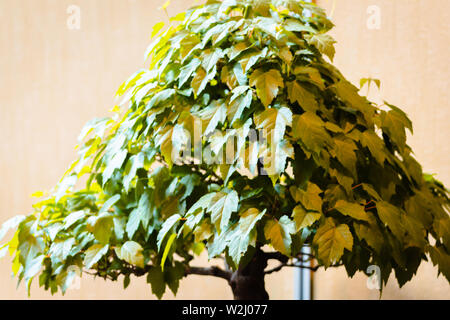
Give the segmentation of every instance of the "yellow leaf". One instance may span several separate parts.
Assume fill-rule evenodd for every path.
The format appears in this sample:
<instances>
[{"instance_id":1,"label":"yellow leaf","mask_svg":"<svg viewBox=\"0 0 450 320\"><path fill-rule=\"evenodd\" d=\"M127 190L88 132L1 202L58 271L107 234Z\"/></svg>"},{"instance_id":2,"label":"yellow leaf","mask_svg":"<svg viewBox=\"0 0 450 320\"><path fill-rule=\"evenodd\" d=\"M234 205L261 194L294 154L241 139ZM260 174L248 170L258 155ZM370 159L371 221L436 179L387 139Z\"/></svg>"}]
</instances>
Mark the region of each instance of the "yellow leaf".
<instances>
[{"instance_id":1,"label":"yellow leaf","mask_svg":"<svg viewBox=\"0 0 450 320\"><path fill-rule=\"evenodd\" d=\"M14 259L12 265L12 271L15 276L16 276L18 272L20 269L21 264L20 263L19 258L19 254L17 254Z\"/></svg>"},{"instance_id":2,"label":"yellow leaf","mask_svg":"<svg viewBox=\"0 0 450 320\"><path fill-rule=\"evenodd\" d=\"M156 24L155 24L152 31L151 38L155 37L161 30L164 26L165 25L164 22L160 22Z\"/></svg>"},{"instance_id":3,"label":"yellow leaf","mask_svg":"<svg viewBox=\"0 0 450 320\"><path fill-rule=\"evenodd\" d=\"M120 107L117 105L116 105L108 111L115 113L120 113Z\"/></svg>"},{"instance_id":4,"label":"yellow leaf","mask_svg":"<svg viewBox=\"0 0 450 320\"><path fill-rule=\"evenodd\" d=\"M250 79L250 85L256 87L258 97L260 98L265 107L268 107L276 97L278 95L279 89L284 87L284 82L282 77L280 73L277 69L272 69L266 72L261 69L257 69L251 74Z\"/></svg>"},{"instance_id":5,"label":"yellow leaf","mask_svg":"<svg viewBox=\"0 0 450 320\"><path fill-rule=\"evenodd\" d=\"M164 270L164 265L171 248L172 244L175 239L177 235L176 233L175 233L171 235L168 240L166 246L164 250L162 259L161 260L161 266L163 272Z\"/></svg>"},{"instance_id":6,"label":"yellow leaf","mask_svg":"<svg viewBox=\"0 0 450 320\"><path fill-rule=\"evenodd\" d=\"M170 0L169 0L165 2L161 8L164 10L166 10L169 6L171 2Z\"/></svg>"},{"instance_id":7,"label":"yellow leaf","mask_svg":"<svg viewBox=\"0 0 450 320\"><path fill-rule=\"evenodd\" d=\"M363 206L357 203L353 203L343 200L339 200L335 205L335 209L345 215L350 216L358 220L361 220L368 221L368 216Z\"/></svg>"},{"instance_id":8,"label":"yellow leaf","mask_svg":"<svg viewBox=\"0 0 450 320\"><path fill-rule=\"evenodd\" d=\"M283 216L278 220L269 220L266 224L264 228L264 232L265 236L270 242L274 249L290 257L291 247L291 242L292 244L291 235L294 233L295 229L294 223L287 216Z\"/></svg>"},{"instance_id":9,"label":"yellow leaf","mask_svg":"<svg viewBox=\"0 0 450 320\"><path fill-rule=\"evenodd\" d=\"M352 250L353 242L353 237L347 225L343 224L337 226L332 218L328 218L325 223L317 231L312 242L318 247L318 258L326 268L340 260L344 252L344 248L350 251Z\"/></svg>"},{"instance_id":10,"label":"yellow leaf","mask_svg":"<svg viewBox=\"0 0 450 320\"><path fill-rule=\"evenodd\" d=\"M44 192L40 191L36 191L38 192L34 192L31 196L33 198L40 198L44 196Z\"/></svg>"},{"instance_id":11,"label":"yellow leaf","mask_svg":"<svg viewBox=\"0 0 450 320\"><path fill-rule=\"evenodd\" d=\"M293 218L295 222L296 226L296 231L298 231L306 227L310 227L313 223L320 219L321 215L320 213L314 212L308 212L304 209L302 205L298 205L294 208L293 213Z\"/></svg>"}]
</instances>

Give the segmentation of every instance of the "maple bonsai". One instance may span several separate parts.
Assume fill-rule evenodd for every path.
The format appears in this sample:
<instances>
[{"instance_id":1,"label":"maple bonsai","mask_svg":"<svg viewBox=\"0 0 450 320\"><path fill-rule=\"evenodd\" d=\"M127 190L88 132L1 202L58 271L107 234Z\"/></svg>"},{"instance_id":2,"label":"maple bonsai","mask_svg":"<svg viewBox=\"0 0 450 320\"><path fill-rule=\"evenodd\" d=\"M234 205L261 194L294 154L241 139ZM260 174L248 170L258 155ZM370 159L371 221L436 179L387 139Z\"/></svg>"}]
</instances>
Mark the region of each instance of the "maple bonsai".
<instances>
[{"instance_id":1,"label":"maple bonsai","mask_svg":"<svg viewBox=\"0 0 450 320\"><path fill-rule=\"evenodd\" d=\"M11 228L16 229L13 238L0 249L14 254L13 273L29 285L39 274L39 284L53 293L60 289L64 294L76 274L86 271L113 281L124 275L124 287L130 283L130 276L145 276L159 299L168 287L176 294L181 278L191 274L215 276L228 280L236 299L268 299L263 276L293 264L294 257L301 260L297 267L311 268L345 266L349 277L373 264L380 267L383 286L393 270L400 286L412 278L421 262L429 257L450 280L450 226L448 191L430 175L424 175L406 142L406 129L412 130L412 124L404 112L391 104L377 105L358 95L358 91L324 56L332 60L334 53L333 40L327 33L333 26L322 9L313 4L295 0L237 1L209 1L175 17L166 29L160 22L154 29L155 40L147 51L151 66L136 73L117 91L128 107L114 109L115 116L89 122L80 136L79 158L71 166L53 193L35 205L33 215L15 217L3 225L0 238ZM193 267L191 261L205 250L210 258L223 257L226 267ZM279 260L279 267L267 271L269 259ZM305 244L312 247L312 255L303 255L301 249ZM85 189L74 186L84 176Z\"/></svg>"}]
</instances>

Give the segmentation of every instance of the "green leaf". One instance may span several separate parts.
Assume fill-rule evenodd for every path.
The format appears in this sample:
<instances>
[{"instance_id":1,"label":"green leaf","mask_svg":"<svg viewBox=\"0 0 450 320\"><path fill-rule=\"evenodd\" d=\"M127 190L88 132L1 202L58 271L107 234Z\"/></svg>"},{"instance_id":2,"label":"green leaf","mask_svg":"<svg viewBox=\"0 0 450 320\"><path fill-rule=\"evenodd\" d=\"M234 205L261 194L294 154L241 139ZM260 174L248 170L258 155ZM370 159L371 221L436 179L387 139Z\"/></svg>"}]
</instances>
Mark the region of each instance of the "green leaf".
<instances>
[{"instance_id":1,"label":"green leaf","mask_svg":"<svg viewBox=\"0 0 450 320\"><path fill-rule=\"evenodd\" d=\"M194 232L195 242L200 242L204 240L208 240L213 234L214 231L209 219L203 219L195 229Z\"/></svg>"},{"instance_id":2,"label":"green leaf","mask_svg":"<svg viewBox=\"0 0 450 320\"><path fill-rule=\"evenodd\" d=\"M155 106L157 106L161 103L166 102L168 102L166 101L173 97L173 95L177 92L173 89L166 89L158 92L152 97L146 106L146 110L149 110Z\"/></svg>"},{"instance_id":3,"label":"green leaf","mask_svg":"<svg viewBox=\"0 0 450 320\"><path fill-rule=\"evenodd\" d=\"M358 93L358 89L349 82L344 80L342 80L330 87L332 89L336 92L337 96L350 107L355 110L360 111L364 116L366 121L370 124L373 122L373 115L375 111L370 105L365 98L361 97Z\"/></svg>"},{"instance_id":4,"label":"green leaf","mask_svg":"<svg viewBox=\"0 0 450 320\"><path fill-rule=\"evenodd\" d=\"M250 108L252 101L253 96L252 92L248 86L240 86L233 89L233 95L230 100L227 109L227 117L231 125L240 119L243 112L246 108Z\"/></svg>"},{"instance_id":5,"label":"green leaf","mask_svg":"<svg viewBox=\"0 0 450 320\"><path fill-rule=\"evenodd\" d=\"M218 48L214 49L215 50L209 49L203 51L202 58L202 63L203 69L207 72L211 71L212 68L216 66L219 60L224 57L225 53L222 49Z\"/></svg>"},{"instance_id":6,"label":"green leaf","mask_svg":"<svg viewBox=\"0 0 450 320\"><path fill-rule=\"evenodd\" d=\"M446 216L439 219L435 219L433 223L433 227L439 239L444 245L446 248L450 250L450 217Z\"/></svg>"},{"instance_id":7,"label":"green leaf","mask_svg":"<svg viewBox=\"0 0 450 320\"><path fill-rule=\"evenodd\" d=\"M27 262L24 269L24 279L26 280L31 279L36 275L38 274L42 267L42 264L45 258L45 255L40 255L30 261L27 261Z\"/></svg>"},{"instance_id":8,"label":"green leaf","mask_svg":"<svg viewBox=\"0 0 450 320\"><path fill-rule=\"evenodd\" d=\"M140 268L144 268L144 261L143 250L142 246L138 243L133 241L126 241L121 247L117 248L115 248L115 251L119 259L124 260L129 263L129 264L134 265Z\"/></svg>"},{"instance_id":9,"label":"green leaf","mask_svg":"<svg viewBox=\"0 0 450 320\"><path fill-rule=\"evenodd\" d=\"M204 48L205 46L212 37L213 40L213 45L217 46L217 45L225 39L229 34L231 28L235 27L236 23L236 21L230 21L226 23L219 24L208 30L205 34L202 39L202 44Z\"/></svg>"},{"instance_id":10,"label":"green leaf","mask_svg":"<svg viewBox=\"0 0 450 320\"><path fill-rule=\"evenodd\" d=\"M311 27L304 24L299 21L300 20L294 19L286 19L284 22L284 26L286 30L294 32L303 32L316 33L316 30Z\"/></svg>"},{"instance_id":11,"label":"green leaf","mask_svg":"<svg viewBox=\"0 0 450 320\"><path fill-rule=\"evenodd\" d=\"M373 157L382 165L383 165L386 158L385 147L385 145L383 141L376 133L369 130L365 130L361 135L360 141L363 146L368 148Z\"/></svg>"},{"instance_id":12,"label":"green leaf","mask_svg":"<svg viewBox=\"0 0 450 320\"><path fill-rule=\"evenodd\" d=\"M208 136L210 134L214 132L219 123L223 123L225 121L227 114L227 105L221 100L217 100L219 101L215 101L206 108L201 111L198 116L207 123L207 126L203 133L204 136Z\"/></svg>"},{"instance_id":13,"label":"green leaf","mask_svg":"<svg viewBox=\"0 0 450 320\"><path fill-rule=\"evenodd\" d=\"M195 213L200 210L202 211L206 209L209 205L216 193L208 193L200 198L195 204L191 206L186 215L187 216L188 216Z\"/></svg>"},{"instance_id":14,"label":"green leaf","mask_svg":"<svg viewBox=\"0 0 450 320\"><path fill-rule=\"evenodd\" d=\"M160 145L161 153L165 161L169 166L173 166L173 161L177 161L180 154L180 152L184 151L189 145L190 133L185 129L183 125L177 124L169 129L166 133L161 139Z\"/></svg>"},{"instance_id":15,"label":"green leaf","mask_svg":"<svg viewBox=\"0 0 450 320\"><path fill-rule=\"evenodd\" d=\"M263 50L252 50L247 53L243 54L241 58L239 60L239 66L240 64L242 70L246 73L255 65L261 60L267 56L268 50L266 46Z\"/></svg>"},{"instance_id":16,"label":"green leaf","mask_svg":"<svg viewBox=\"0 0 450 320\"><path fill-rule=\"evenodd\" d=\"M63 228L66 230L72 226L74 224L81 219L85 217L85 212L80 210L81 211L77 211L70 214L64 219L64 224Z\"/></svg>"},{"instance_id":17,"label":"green leaf","mask_svg":"<svg viewBox=\"0 0 450 320\"><path fill-rule=\"evenodd\" d=\"M219 246L219 254L227 246L229 255L236 266L240 263L241 259L244 257L250 246L256 246L256 223L261 220L267 210L261 212L255 208L251 208L241 213L239 222L222 232L222 233L215 241L220 243Z\"/></svg>"},{"instance_id":18,"label":"green leaf","mask_svg":"<svg viewBox=\"0 0 450 320\"><path fill-rule=\"evenodd\" d=\"M269 16L270 14L270 3L267 1L256 1L252 3L252 9L257 13L262 16Z\"/></svg>"},{"instance_id":19,"label":"green leaf","mask_svg":"<svg viewBox=\"0 0 450 320\"><path fill-rule=\"evenodd\" d=\"M22 215L18 215L10 219L3 223L0 229L0 240L4 239L3 238L10 229L15 229L25 218L26 217Z\"/></svg>"},{"instance_id":20,"label":"green leaf","mask_svg":"<svg viewBox=\"0 0 450 320\"><path fill-rule=\"evenodd\" d=\"M86 250L85 254L84 263L86 269L89 269L101 259L108 251L109 247L108 243L107 245L98 244L94 244Z\"/></svg>"},{"instance_id":21,"label":"green leaf","mask_svg":"<svg viewBox=\"0 0 450 320\"><path fill-rule=\"evenodd\" d=\"M180 49L180 57L182 61L183 62L191 56L196 50L201 48L201 39L198 35L194 34L191 34L186 36L181 40L179 45Z\"/></svg>"},{"instance_id":22,"label":"green leaf","mask_svg":"<svg viewBox=\"0 0 450 320\"><path fill-rule=\"evenodd\" d=\"M147 283L151 283L152 293L156 295L158 299L161 299L165 291L166 283L165 284L164 274L161 268L162 267L158 265L150 268L147 275Z\"/></svg>"},{"instance_id":23,"label":"green leaf","mask_svg":"<svg viewBox=\"0 0 450 320\"><path fill-rule=\"evenodd\" d=\"M370 85L370 79L368 78L361 78L360 81L360 88L361 90L366 83L369 83L369 87Z\"/></svg>"},{"instance_id":24,"label":"green leaf","mask_svg":"<svg viewBox=\"0 0 450 320\"><path fill-rule=\"evenodd\" d=\"M406 135L404 121L400 114L394 111L391 111L382 113L382 128L384 132L386 132L391 139L400 149L402 152L406 144Z\"/></svg>"},{"instance_id":25,"label":"green leaf","mask_svg":"<svg viewBox=\"0 0 450 320\"><path fill-rule=\"evenodd\" d=\"M402 224L407 232L405 238L408 248L409 246L424 249L427 244L426 237L427 239L427 233L425 227L417 220L413 217L411 217L406 214L402 216Z\"/></svg>"},{"instance_id":26,"label":"green leaf","mask_svg":"<svg viewBox=\"0 0 450 320\"><path fill-rule=\"evenodd\" d=\"M72 247L75 243L75 239L73 238L68 238L70 239L62 240L57 240L52 243L49 250L49 254L52 258L53 261L56 258L60 260L60 261L64 261L69 255L71 251Z\"/></svg>"},{"instance_id":27,"label":"green leaf","mask_svg":"<svg viewBox=\"0 0 450 320\"><path fill-rule=\"evenodd\" d=\"M77 181L77 176L76 174L72 174L63 178L63 179L58 185L57 191L55 195L55 202L57 202L66 194L67 190L71 189L76 183Z\"/></svg>"},{"instance_id":28,"label":"green leaf","mask_svg":"<svg viewBox=\"0 0 450 320\"><path fill-rule=\"evenodd\" d=\"M406 113L399 108L393 105L388 103L389 102L384 101L385 105L387 105L392 111L395 115L395 116L404 126L405 127L409 129L412 134L413 132L413 127L412 122L409 118Z\"/></svg>"},{"instance_id":29,"label":"green leaf","mask_svg":"<svg viewBox=\"0 0 450 320\"><path fill-rule=\"evenodd\" d=\"M180 222L181 217L179 214L175 214L168 218L164 223L161 228L161 229L158 234L157 241L158 250L160 250L163 242L167 234L175 225L179 220Z\"/></svg>"},{"instance_id":30,"label":"green leaf","mask_svg":"<svg viewBox=\"0 0 450 320\"><path fill-rule=\"evenodd\" d=\"M276 145L282 140L284 139L284 135L286 131L286 127L292 125L292 112L289 108L285 107L278 108L270 108L255 116L255 124L257 129L264 129L267 133L266 138L270 144Z\"/></svg>"},{"instance_id":31,"label":"green leaf","mask_svg":"<svg viewBox=\"0 0 450 320\"><path fill-rule=\"evenodd\" d=\"M247 85L247 77L244 75L242 67L238 64L233 65L235 66L230 66L226 65L222 67L221 74L221 82L227 85L230 90L232 90L238 86L243 86Z\"/></svg>"},{"instance_id":32,"label":"green leaf","mask_svg":"<svg viewBox=\"0 0 450 320\"><path fill-rule=\"evenodd\" d=\"M236 191L229 191L225 190L217 193L212 199L207 211L211 213L211 221L216 227L219 232L227 226L230 219L232 213L237 211L239 202L239 197Z\"/></svg>"},{"instance_id":33,"label":"green leaf","mask_svg":"<svg viewBox=\"0 0 450 320\"><path fill-rule=\"evenodd\" d=\"M170 22L175 21L184 21L185 17L186 17L186 13L184 12L180 12L182 13L179 13L175 16L170 18Z\"/></svg>"},{"instance_id":34,"label":"green leaf","mask_svg":"<svg viewBox=\"0 0 450 320\"><path fill-rule=\"evenodd\" d=\"M370 196L377 201L381 199L381 198L377 191L370 185L366 183L364 183L363 182L362 187L367 193Z\"/></svg>"},{"instance_id":35,"label":"green leaf","mask_svg":"<svg viewBox=\"0 0 450 320\"><path fill-rule=\"evenodd\" d=\"M126 230L127 217L123 217L117 218L119 217L115 217L113 218L114 228L114 232L115 236L118 241L122 241Z\"/></svg>"},{"instance_id":36,"label":"green leaf","mask_svg":"<svg viewBox=\"0 0 450 320\"><path fill-rule=\"evenodd\" d=\"M364 239L370 247L371 247L378 253L380 253L384 244L384 237L379 228L376 220L374 216L369 212L367 213L369 224L356 222L353 224L355 232L358 238L362 240Z\"/></svg>"},{"instance_id":37,"label":"green leaf","mask_svg":"<svg viewBox=\"0 0 450 320\"><path fill-rule=\"evenodd\" d=\"M441 273L446 277L449 282L450 280L450 255L441 247L431 247L431 245L428 249L433 265L438 266L439 273Z\"/></svg>"},{"instance_id":38,"label":"green leaf","mask_svg":"<svg viewBox=\"0 0 450 320\"><path fill-rule=\"evenodd\" d=\"M287 158L292 158L294 154L294 149L290 142L286 140L281 140L283 141L279 141L274 150L272 149L270 156L264 156L264 168L269 176L271 177L273 183L275 184L279 177L279 175L285 171L286 167Z\"/></svg>"},{"instance_id":39,"label":"green leaf","mask_svg":"<svg viewBox=\"0 0 450 320\"><path fill-rule=\"evenodd\" d=\"M318 260L327 267L339 261L343 254L345 248L350 251L352 251L353 243L353 237L347 225L343 224L337 226L332 218L328 218L322 226L317 231L312 242L318 247Z\"/></svg>"},{"instance_id":40,"label":"green leaf","mask_svg":"<svg viewBox=\"0 0 450 320\"><path fill-rule=\"evenodd\" d=\"M196 58L193 58L188 64L181 68L179 78L179 87L181 88L189 79L192 75L202 63L200 59Z\"/></svg>"},{"instance_id":41,"label":"green leaf","mask_svg":"<svg viewBox=\"0 0 450 320\"><path fill-rule=\"evenodd\" d=\"M331 154L334 155L344 168L348 169L352 176L356 178L357 176L356 167L356 163L357 159L355 151L357 148L355 144L352 140L348 139L342 140L344 139L334 139L334 147Z\"/></svg>"},{"instance_id":42,"label":"green leaf","mask_svg":"<svg viewBox=\"0 0 450 320\"><path fill-rule=\"evenodd\" d=\"M138 205L138 207L133 210L130 214L126 227L126 231L129 239L132 239L136 231L141 223L146 230L151 218L153 207L150 201L150 197L148 193L144 192L141 196Z\"/></svg>"},{"instance_id":43,"label":"green leaf","mask_svg":"<svg viewBox=\"0 0 450 320\"><path fill-rule=\"evenodd\" d=\"M128 220L126 224L126 231L129 238L132 239L139 226L141 222L141 218L139 208L133 209L129 216Z\"/></svg>"},{"instance_id":44,"label":"green leaf","mask_svg":"<svg viewBox=\"0 0 450 320\"><path fill-rule=\"evenodd\" d=\"M180 262L176 261L173 266L168 266L165 274L166 278L167 284L175 296L176 294L179 286L179 282L185 275L185 266Z\"/></svg>"},{"instance_id":45,"label":"green leaf","mask_svg":"<svg viewBox=\"0 0 450 320\"><path fill-rule=\"evenodd\" d=\"M261 220L264 215L266 211L267 210L263 210L262 212L255 208L251 208L240 214L239 226L241 231L242 235L249 235L250 233L254 228L257 222Z\"/></svg>"},{"instance_id":46,"label":"green leaf","mask_svg":"<svg viewBox=\"0 0 450 320\"><path fill-rule=\"evenodd\" d=\"M261 69L256 69L250 76L249 80L252 87L256 87L257 95L265 107L268 107L276 97L278 95L279 89L284 87L284 82L282 77L279 71L275 69L272 69L266 72Z\"/></svg>"},{"instance_id":47,"label":"green leaf","mask_svg":"<svg viewBox=\"0 0 450 320\"><path fill-rule=\"evenodd\" d=\"M107 165L103 172L103 185L105 185L107 181L111 178L115 170L121 168L127 156L128 152L126 149L125 149L117 153L112 157L112 159L107 162Z\"/></svg>"},{"instance_id":48,"label":"green leaf","mask_svg":"<svg viewBox=\"0 0 450 320\"><path fill-rule=\"evenodd\" d=\"M106 201L105 202L99 212L99 214L106 212L116 203L120 200L121 196L118 194L110 198Z\"/></svg>"},{"instance_id":49,"label":"green leaf","mask_svg":"<svg viewBox=\"0 0 450 320\"><path fill-rule=\"evenodd\" d=\"M81 131L78 137L78 141L81 142L92 132L94 132L95 136L102 137L105 131L106 127L106 126L111 119L111 118L106 117L104 118L95 118L87 122L86 124Z\"/></svg>"},{"instance_id":50,"label":"green leaf","mask_svg":"<svg viewBox=\"0 0 450 320\"><path fill-rule=\"evenodd\" d=\"M321 90L325 90L324 79L323 81L322 76L319 70L315 67L296 66L294 69L293 73L297 76L297 79L303 81L308 82L316 86ZM316 99L315 95L313 99Z\"/></svg>"},{"instance_id":51,"label":"green leaf","mask_svg":"<svg viewBox=\"0 0 450 320\"><path fill-rule=\"evenodd\" d=\"M124 277L123 284L124 289L125 289L129 286L130 282L130 275L126 274Z\"/></svg>"},{"instance_id":52,"label":"green leaf","mask_svg":"<svg viewBox=\"0 0 450 320\"><path fill-rule=\"evenodd\" d=\"M311 35L307 35L306 38L309 44L313 45L314 46L323 54L324 54L329 57L331 61L334 59L335 52L334 43L337 43L336 42L330 35L326 34L313 34Z\"/></svg>"},{"instance_id":53,"label":"green leaf","mask_svg":"<svg viewBox=\"0 0 450 320\"><path fill-rule=\"evenodd\" d=\"M334 168L330 168L329 171L331 177L335 177L339 185L343 187L347 194L351 194L352 192L352 186L354 179L350 177L338 170Z\"/></svg>"},{"instance_id":54,"label":"green leaf","mask_svg":"<svg viewBox=\"0 0 450 320\"><path fill-rule=\"evenodd\" d=\"M277 37L277 29L278 25L277 21L273 18L263 17L257 17L255 20L255 26L267 34L273 37Z\"/></svg>"},{"instance_id":55,"label":"green leaf","mask_svg":"<svg viewBox=\"0 0 450 320\"><path fill-rule=\"evenodd\" d=\"M256 233L253 229L248 235L241 234L240 229L236 223L231 229L226 231L227 236L225 244L228 248L227 252L235 266L234 267L238 266L241 260L245 255L248 250L250 245L255 246L256 238ZM219 242L224 241L220 238L215 241Z\"/></svg>"},{"instance_id":56,"label":"green leaf","mask_svg":"<svg viewBox=\"0 0 450 320\"><path fill-rule=\"evenodd\" d=\"M361 205L356 203L352 203L344 200L340 200L338 201L337 201L334 207L336 210L345 215L350 216L358 220L369 221L368 216L364 208L365 207Z\"/></svg>"},{"instance_id":57,"label":"green leaf","mask_svg":"<svg viewBox=\"0 0 450 320\"><path fill-rule=\"evenodd\" d=\"M317 211L318 212L322 212L322 199L319 194L323 192L315 183L308 182L306 190L299 189L295 187L291 187L290 190L291 194L296 202L300 202L307 210Z\"/></svg>"},{"instance_id":58,"label":"green leaf","mask_svg":"<svg viewBox=\"0 0 450 320\"><path fill-rule=\"evenodd\" d=\"M270 108L255 116L255 124L257 129L261 129L265 135L264 138L267 139L269 146L268 152L264 156L264 167L268 175L272 177L274 182L278 179L278 175L284 171L286 166L286 159L293 156L294 151L292 146L289 141L285 140L284 137L286 131L286 127L292 125L292 111L286 107L278 108Z\"/></svg>"},{"instance_id":59,"label":"green leaf","mask_svg":"<svg viewBox=\"0 0 450 320\"><path fill-rule=\"evenodd\" d=\"M202 67L199 67L196 72L194 77L191 82L191 86L194 90L195 95L198 96L202 93L208 83L215 77L217 72L217 68L215 66L210 72L206 72Z\"/></svg>"},{"instance_id":60,"label":"green leaf","mask_svg":"<svg viewBox=\"0 0 450 320\"><path fill-rule=\"evenodd\" d=\"M235 45L236 46L231 47L227 54L228 54L229 60L231 61L235 59L237 57L243 52L249 49L250 49L248 44L244 42L240 42Z\"/></svg>"},{"instance_id":61,"label":"green leaf","mask_svg":"<svg viewBox=\"0 0 450 320\"><path fill-rule=\"evenodd\" d=\"M293 218L295 222L296 228L296 232L304 228L312 226L312 225L322 217L321 213L314 212L310 212L306 211L302 205L298 205L294 208L293 213Z\"/></svg>"},{"instance_id":62,"label":"green leaf","mask_svg":"<svg viewBox=\"0 0 450 320\"><path fill-rule=\"evenodd\" d=\"M93 232L95 237L100 243L104 244L108 243L109 240L113 231L114 227L113 217L109 215L105 215L98 218L94 226L94 230Z\"/></svg>"},{"instance_id":63,"label":"green leaf","mask_svg":"<svg viewBox=\"0 0 450 320\"><path fill-rule=\"evenodd\" d=\"M288 46L285 46L280 49L277 54L286 64L290 66L294 58Z\"/></svg>"},{"instance_id":64,"label":"green leaf","mask_svg":"<svg viewBox=\"0 0 450 320\"><path fill-rule=\"evenodd\" d=\"M378 201L376 204L378 215L381 220L386 226L390 228L393 233L399 240L403 240L405 234L405 230L402 224L402 213L401 209L396 207L385 201Z\"/></svg>"},{"instance_id":65,"label":"green leaf","mask_svg":"<svg viewBox=\"0 0 450 320\"><path fill-rule=\"evenodd\" d=\"M292 244L291 236L295 231L295 226L294 221L290 220L288 216L283 216L278 220L273 219L266 222L264 230L265 237L269 240L271 245L277 250L285 255L290 256L291 254L291 242Z\"/></svg>"},{"instance_id":66,"label":"green leaf","mask_svg":"<svg viewBox=\"0 0 450 320\"><path fill-rule=\"evenodd\" d=\"M310 112L306 112L301 115L293 115L293 125L292 130L294 139L300 140L305 146L309 150L319 154L321 150L327 146L332 144L331 138L328 133L325 129L325 123L315 114Z\"/></svg>"},{"instance_id":67,"label":"green leaf","mask_svg":"<svg viewBox=\"0 0 450 320\"><path fill-rule=\"evenodd\" d=\"M124 173L123 184L124 187L127 192L130 190L130 184L133 179L136 175L136 173L138 169L143 167L144 165L145 157L144 153L140 153L132 156L127 163Z\"/></svg>"},{"instance_id":68,"label":"green leaf","mask_svg":"<svg viewBox=\"0 0 450 320\"><path fill-rule=\"evenodd\" d=\"M311 112L315 112L318 110L319 106L316 100L315 95L306 89L297 81L292 81L287 83L287 87L289 100L293 103L297 102L301 106L303 110Z\"/></svg>"}]
</instances>

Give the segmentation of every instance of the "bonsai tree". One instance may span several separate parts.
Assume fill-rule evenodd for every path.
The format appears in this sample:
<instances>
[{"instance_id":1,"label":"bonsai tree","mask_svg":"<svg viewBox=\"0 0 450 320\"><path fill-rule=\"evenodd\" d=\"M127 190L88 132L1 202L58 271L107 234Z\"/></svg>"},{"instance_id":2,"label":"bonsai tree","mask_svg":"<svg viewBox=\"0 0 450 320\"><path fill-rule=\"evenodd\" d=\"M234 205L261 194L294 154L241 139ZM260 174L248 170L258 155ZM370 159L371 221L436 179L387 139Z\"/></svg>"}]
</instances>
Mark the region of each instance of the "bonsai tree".
<instances>
[{"instance_id":1,"label":"bonsai tree","mask_svg":"<svg viewBox=\"0 0 450 320\"><path fill-rule=\"evenodd\" d=\"M91 120L80 134L79 157L70 167L55 189L35 205L33 214L13 218L2 225L1 238L10 227L16 230L12 239L0 248L3 256L8 250L13 256L12 272L29 287L35 277L46 290L65 292L76 275L84 271L109 280L123 279L126 288L132 276L146 276L154 294L161 298L167 287L176 294L181 279L192 274L220 277L228 282L236 299L269 299L264 284L265 275L291 265L312 269L344 266L350 277L372 265L379 265L383 286L393 271L400 287L412 278L423 260L430 259L450 281L450 227L448 193L442 184L423 172L406 141L406 128L412 132L412 124L404 112L389 103L378 105L369 101L331 64L335 52L332 39L327 33L333 26L322 9L313 4L295 0L236 0L218 1L210 0L171 19L168 28L158 23L152 32L155 39L148 49L149 66L136 72L117 90L124 103L113 109L114 117ZM205 251L210 259L222 257L226 266L192 267L193 258ZM267 271L267 262L271 259L280 261L277 268ZM302 254L302 246L311 246L311 255Z\"/></svg>"}]
</instances>

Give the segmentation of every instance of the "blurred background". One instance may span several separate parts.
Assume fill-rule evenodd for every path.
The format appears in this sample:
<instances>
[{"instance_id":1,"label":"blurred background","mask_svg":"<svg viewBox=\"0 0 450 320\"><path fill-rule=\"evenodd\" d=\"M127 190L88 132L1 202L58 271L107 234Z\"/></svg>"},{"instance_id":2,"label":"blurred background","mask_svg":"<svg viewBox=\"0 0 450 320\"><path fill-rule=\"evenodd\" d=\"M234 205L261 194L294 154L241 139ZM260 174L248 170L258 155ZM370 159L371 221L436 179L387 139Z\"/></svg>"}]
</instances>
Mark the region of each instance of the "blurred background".
<instances>
[{"instance_id":1,"label":"blurred background","mask_svg":"<svg viewBox=\"0 0 450 320\"><path fill-rule=\"evenodd\" d=\"M114 94L122 82L143 65L144 52L149 43L152 26L157 22L169 20L164 11L159 9L166 0L0 0L0 223L17 214L28 214L34 201L30 196L34 191L53 188L76 155L77 136L84 124L92 118L106 116L114 103ZM318 4L325 8L336 26L332 33L337 41L335 64L355 85L359 85L359 79L369 77L380 79L382 83L381 91L372 88L369 97L378 102L384 99L406 111L414 123L414 136L409 136L408 141L426 172L438 174L437 178L450 186L449 144L450 130L448 123L450 112L450 65L448 57L448 48L450 41L450 0L318 0ZM132 279L129 289L123 290L122 282L112 283L84 275L65 296L51 295L38 288L37 281L33 284L31 299L153 299L150 288L143 279ZM379 299L379 292L368 288L366 274L358 274L349 280L344 269L317 271L313 276L313 299ZM437 277L437 268L425 263L420 267L416 278L400 290L393 277L383 292L382 299L450 299L450 286L443 276ZM231 291L225 281L211 277L191 276L182 281L177 299L232 299ZM272 299L294 299L294 271L290 269L267 277L267 289ZM11 263L8 257L0 260L0 299L28 299L23 284L16 290L16 279L11 278ZM167 10L171 16L195 4L196 0L173 0ZM207 264L207 259L198 260L198 265ZM164 299L172 299L174 295L166 293Z\"/></svg>"}]
</instances>

